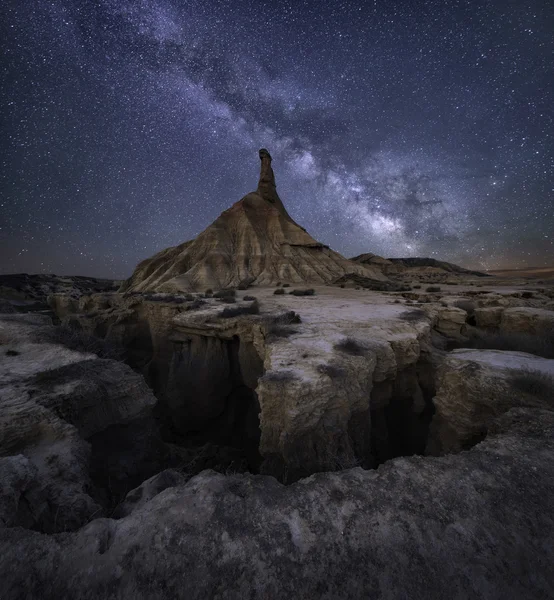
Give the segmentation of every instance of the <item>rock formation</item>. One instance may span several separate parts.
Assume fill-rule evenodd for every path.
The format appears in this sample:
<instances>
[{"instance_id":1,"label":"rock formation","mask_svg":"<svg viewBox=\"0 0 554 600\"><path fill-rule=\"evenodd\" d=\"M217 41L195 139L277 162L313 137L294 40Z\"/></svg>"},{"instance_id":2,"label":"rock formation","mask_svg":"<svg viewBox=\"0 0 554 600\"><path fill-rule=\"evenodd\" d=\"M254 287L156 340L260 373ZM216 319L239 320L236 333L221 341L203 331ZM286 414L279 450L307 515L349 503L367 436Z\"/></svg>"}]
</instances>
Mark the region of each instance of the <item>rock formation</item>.
<instances>
[{"instance_id":1,"label":"rock formation","mask_svg":"<svg viewBox=\"0 0 554 600\"><path fill-rule=\"evenodd\" d=\"M149 430L153 424L149 419L156 400L142 378L120 361L100 359L94 354L76 351L49 341L48 334L52 329L47 317L35 315L4 315L0 321L0 479L0 523L13 526L19 525L47 532L62 531L79 527L95 516L101 516L109 501L101 487L110 478L110 491L117 492L118 482L127 479L122 489L126 491L160 468L156 457L147 453L156 445Z\"/></svg>"},{"instance_id":2,"label":"rock formation","mask_svg":"<svg viewBox=\"0 0 554 600\"><path fill-rule=\"evenodd\" d=\"M554 381L554 361L522 352L510 352L495 350L460 349L452 352L446 357L437 374L437 394L433 400L436 412L433 418L427 452L431 454L456 452L472 446L485 438L495 418L513 408L531 407L551 411L554 407L553 391L550 387Z\"/></svg>"},{"instance_id":3,"label":"rock formation","mask_svg":"<svg viewBox=\"0 0 554 600\"><path fill-rule=\"evenodd\" d=\"M74 297L78 297L84 294L103 292L116 291L121 284L121 281L79 276L59 276L51 274L30 274L16 274L0 275L0 313L27 312L48 311L49 308L46 301L48 296L54 294L61 294Z\"/></svg>"},{"instance_id":4,"label":"rock formation","mask_svg":"<svg viewBox=\"0 0 554 600\"><path fill-rule=\"evenodd\" d=\"M121 291L156 291L177 292L236 286L242 283L261 285L273 285L278 282L303 283L328 283L347 273L355 272L376 280L387 280L380 270L353 263L313 238L290 217L277 193L269 152L263 148L260 152L261 172L257 190L248 194L223 213L195 239L162 251L138 265L130 279L123 284Z\"/></svg>"}]
</instances>

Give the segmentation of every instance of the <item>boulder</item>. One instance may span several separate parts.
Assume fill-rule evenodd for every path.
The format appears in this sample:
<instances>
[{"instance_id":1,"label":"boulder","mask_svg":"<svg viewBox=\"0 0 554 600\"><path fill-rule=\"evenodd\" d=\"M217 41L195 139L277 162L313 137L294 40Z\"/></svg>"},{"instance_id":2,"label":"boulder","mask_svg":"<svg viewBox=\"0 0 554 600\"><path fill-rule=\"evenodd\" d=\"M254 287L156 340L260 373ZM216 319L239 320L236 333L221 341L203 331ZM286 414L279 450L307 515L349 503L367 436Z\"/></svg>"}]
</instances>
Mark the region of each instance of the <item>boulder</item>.
<instances>
[{"instance_id":1,"label":"boulder","mask_svg":"<svg viewBox=\"0 0 554 600\"><path fill-rule=\"evenodd\" d=\"M451 338L462 338L461 329L465 323L467 316L466 311L452 306L448 306L446 307L441 307L438 311L436 324L434 328L441 334Z\"/></svg>"}]
</instances>

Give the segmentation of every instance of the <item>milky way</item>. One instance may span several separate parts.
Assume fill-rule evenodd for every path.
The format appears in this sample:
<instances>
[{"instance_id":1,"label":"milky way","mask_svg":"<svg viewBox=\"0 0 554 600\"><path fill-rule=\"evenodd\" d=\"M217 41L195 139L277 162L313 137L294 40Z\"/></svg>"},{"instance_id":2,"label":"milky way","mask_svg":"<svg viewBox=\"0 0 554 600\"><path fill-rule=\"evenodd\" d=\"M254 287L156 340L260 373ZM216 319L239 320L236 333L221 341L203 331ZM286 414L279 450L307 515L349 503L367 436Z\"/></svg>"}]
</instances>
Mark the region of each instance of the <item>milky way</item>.
<instances>
[{"instance_id":1,"label":"milky way","mask_svg":"<svg viewBox=\"0 0 554 600\"><path fill-rule=\"evenodd\" d=\"M431 256L477 269L554 265L554 68L554 4L547 2L464 1L408 2L384 0L357 2L218 0L72 0L6 1L1 16L3 55L1 100L2 120L1 272L41 272L126 277L139 260L196 236L224 210L257 186L259 147L267 147L273 156L279 194L291 215L315 237L348 257L365 251L387 256Z\"/></svg>"}]
</instances>

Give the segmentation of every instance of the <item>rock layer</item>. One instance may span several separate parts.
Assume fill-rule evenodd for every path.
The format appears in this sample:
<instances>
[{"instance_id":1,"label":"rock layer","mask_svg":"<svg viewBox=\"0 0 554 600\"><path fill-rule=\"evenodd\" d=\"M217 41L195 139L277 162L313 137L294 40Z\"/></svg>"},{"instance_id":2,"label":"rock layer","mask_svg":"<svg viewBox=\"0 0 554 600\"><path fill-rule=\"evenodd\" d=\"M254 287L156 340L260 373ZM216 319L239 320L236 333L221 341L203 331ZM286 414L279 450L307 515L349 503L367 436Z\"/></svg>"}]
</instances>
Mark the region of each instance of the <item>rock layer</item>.
<instances>
[{"instance_id":1,"label":"rock layer","mask_svg":"<svg viewBox=\"0 0 554 600\"><path fill-rule=\"evenodd\" d=\"M433 454L457 452L473 445L485 437L494 419L512 408L531 407L554 409L553 385L554 381L554 361L525 353L494 350L481 350L461 349L452 352L446 356L437 373L437 393L433 400L436 410L432 423L427 452Z\"/></svg>"}]
</instances>

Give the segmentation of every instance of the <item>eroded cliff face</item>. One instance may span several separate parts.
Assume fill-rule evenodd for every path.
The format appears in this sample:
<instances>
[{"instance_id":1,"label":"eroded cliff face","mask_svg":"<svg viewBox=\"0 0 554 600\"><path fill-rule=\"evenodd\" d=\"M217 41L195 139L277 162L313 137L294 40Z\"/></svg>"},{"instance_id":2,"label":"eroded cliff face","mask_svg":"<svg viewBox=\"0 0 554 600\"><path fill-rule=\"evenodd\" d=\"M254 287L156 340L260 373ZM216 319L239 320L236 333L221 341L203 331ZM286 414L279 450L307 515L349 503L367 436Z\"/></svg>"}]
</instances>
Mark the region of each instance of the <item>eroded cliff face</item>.
<instances>
[{"instance_id":1,"label":"eroded cliff face","mask_svg":"<svg viewBox=\"0 0 554 600\"><path fill-rule=\"evenodd\" d=\"M455 588L461 597L551 597L554 587L552 575L554 516L549 499L553 492L553 360L524 353L466 348L447 352L449 345L468 343L477 332L537 336L550 322L543 298L530 298L528 306L513 306L525 299L484 293L461 305L457 296L431 293L386 294L322 287L312 296L276 295L269 288L237 294L236 302L186 296L98 294L76 300L53 297L50 301L65 327L54 329L42 318L15 316L0 320L0 383L0 577L5 597L73 598L260 597L446 597ZM156 393L157 404L141 376L120 362L98 358L95 344L89 353L68 348L81 329L106 338L100 354L120 347Z\"/></svg>"},{"instance_id":2,"label":"eroded cliff face","mask_svg":"<svg viewBox=\"0 0 554 600\"><path fill-rule=\"evenodd\" d=\"M432 406L434 364L431 358L431 317L412 322L403 321L404 307L392 305L389 296L373 296L347 306L331 291L321 287L315 297L274 297L272 289L256 290L262 309L260 314L225 318L220 316L225 305L214 299L207 299L195 310L188 310L189 305L137 296L99 296L82 301L91 312L72 314L73 307L65 305L63 298L53 298L51 303L66 325L76 326L124 345L130 351L130 363L139 368L161 402L157 411L165 425L166 438L175 443L199 443L203 441L243 448L251 468L289 482L314 472L358 465L369 467L399 455L423 452ZM300 323L282 324L284 316L296 314ZM239 306L248 307L251 301L239 301Z\"/></svg>"},{"instance_id":3,"label":"eroded cliff face","mask_svg":"<svg viewBox=\"0 0 554 600\"><path fill-rule=\"evenodd\" d=\"M554 392L545 384L550 377L554 382L554 361L525 353L494 350L459 349L452 352L445 358L438 371L437 378L437 393L433 400L436 410L427 447L427 454L441 454L457 452L471 447L485 438L491 424L496 418L513 408L528 407L539 409L554 408ZM544 386L544 391L541 390L541 380Z\"/></svg>"},{"instance_id":4,"label":"eroded cliff face","mask_svg":"<svg viewBox=\"0 0 554 600\"><path fill-rule=\"evenodd\" d=\"M319 286L314 297L276 296L271 288L256 288L260 314L249 314L249 292L238 292L237 316L224 318L221 313L227 305L217 298L129 295L97 295L81 300L75 315L72 301L52 297L52 304L64 322L117 341L128 349L131 364L142 372L159 400L157 414L163 424L166 442L188 446L210 442L243 451L249 470L276 476L280 481L291 482L315 472L356 466L374 467L397 456L458 451L480 441L483 433L461 434L449 441L447 430L465 419L477 423L462 384L447 391L458 375L463 383L467 369L458 367L459 354L443 352L451 344L463 344L490 311L499 331L533 332L548 325L551 311L532 307L510 307L516 299L486 292L477 295L475 305L460 304L462 297L415 292L400 295L364 293ZM498 375L484 369L480 390L489 379L499 390ZM397 303L401 296L420 300L417 307ZM443 398L458 398L451 415ZM476 382L469 377L466 386Z\"/></svg>"},{"instance_id":5,"label":"eroded cliff face","mask_svg":"<svg viewBox=\"0 0 554 600\"><path fill-rule=\"evenodd\" d=\"M0 321L0 467L3 481L1 519L6 525L20 525L41 531L54 532L77 528L96 516L101 516L131 488L147 477L159 471L165 460L165 450L158 439L151 413L156 400L143 378L119 361L100 359L94 354L71 350L62 344L51 342L48 335L53 330L48 318L30 315L4 315Z\"/></svg>"}]
</instances>

